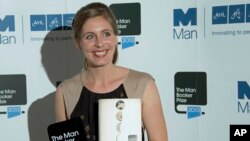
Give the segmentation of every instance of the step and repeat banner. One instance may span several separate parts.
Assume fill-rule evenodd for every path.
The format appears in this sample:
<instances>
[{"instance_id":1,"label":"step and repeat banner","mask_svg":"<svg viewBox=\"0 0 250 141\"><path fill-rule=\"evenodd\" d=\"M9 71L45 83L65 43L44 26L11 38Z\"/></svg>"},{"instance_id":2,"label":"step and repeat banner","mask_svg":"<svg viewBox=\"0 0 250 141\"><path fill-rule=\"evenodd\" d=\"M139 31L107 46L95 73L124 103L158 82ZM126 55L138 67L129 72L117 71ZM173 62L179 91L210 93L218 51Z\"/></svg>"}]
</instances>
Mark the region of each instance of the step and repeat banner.
<instances>
[{"instance_id":1,"label":"step and repeat banner","mask_svg":"<svg viewBox=\"0 0 250 141\"><path fill-rule=\"evenodd\" d=\"M123 66L150 73L155 78L160 94L168 130L169 141L228 141L230 137L230 126L235 125L250 125L250 119L250 40L250 0L205 0L201 1L195 0L184 1L180 0L173 1L169 0L145 1L141 0L100 0L113 9L116 16L120 34L118 47L119 55L118 64ZM71 24L77 10L92 1L88 0L81 1L77 0L35 0L28 0L16 1L0 0L0 135L0 140L11 141L48 141L47 126L55 122L54 111L54 95L57 84L63 80L72 76L82 69L83 57L80 50L76 48L72 36ZM236 130L235 135L243 135L243 130Z\"/></svg>"}]
</instances>

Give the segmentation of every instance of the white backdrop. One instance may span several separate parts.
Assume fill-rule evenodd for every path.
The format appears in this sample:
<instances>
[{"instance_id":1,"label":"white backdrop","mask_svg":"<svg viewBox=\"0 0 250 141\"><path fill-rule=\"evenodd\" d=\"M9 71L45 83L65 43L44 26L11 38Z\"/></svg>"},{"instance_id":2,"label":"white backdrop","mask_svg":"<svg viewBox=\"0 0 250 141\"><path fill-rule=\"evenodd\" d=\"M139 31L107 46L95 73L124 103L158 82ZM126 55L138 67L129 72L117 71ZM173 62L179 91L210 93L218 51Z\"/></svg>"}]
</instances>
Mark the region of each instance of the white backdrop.
<instances>
[{"instance_id":1,"label":"white backdrop","mask_svg":"<svg viewBox=\"0 0 250 141\"><path fill-rule=\"evenodd\" d=\"M250 58L249 54L250 32L250 0L205 0L201 1L191 0L187 1L179 0L172 1L168 0L149 1L137 0L101 0L107 4L140 3L141 31L140 35L132 35L120 36L119 55L118 64L152 74L156 81L160 94L168 129L169 141L208 141L212 140L229 141L229 125L234 124L250 124L249 118L250 108L248 104L250 96L250 68L249 64ZM74 0L51 0L36 1L28 0L16 1L0 0L0 101L0 132L1 140L10 141L43 141L48 140L47 131L47 126L55 121L54 116L54 94L57 82L69 77L80 71L82 60L81 52L75 48L71 37L71 30L51 31L32 31L31 22L32 15L42 15L46 17L52 14L62 15L73 14L82 6L93 1L89 0L82 1ZM193 118L188 118L186 114L181 114L175 111L175 81L176 72L206 72L206 98L206 104L193 106L201 108L201 112L206 112ZM123 37L133 37L137 43L126 49L122 49ZM237 95L242 94L237 90L244 90L245 99L240 99ZM192 105L184 104L177 108L186 111L187 107ZM193 8L198 17L188 14ZM19 86L19 81L26 82L26 87ZM179 26L174 26L174 20L179 20ZM212 23L218 19L222 19L219 24ZM177 15L183 13L182 17L173 15L175 10ZM27 90L18 97L20 90ZM242 84L237 82L242 82L246 87L242 89ZM185 37L177 39L181 34ZM183 23L187 17L187 24ZM17 78L16 75L26 77Z\"/></svg>"}]
</instances>

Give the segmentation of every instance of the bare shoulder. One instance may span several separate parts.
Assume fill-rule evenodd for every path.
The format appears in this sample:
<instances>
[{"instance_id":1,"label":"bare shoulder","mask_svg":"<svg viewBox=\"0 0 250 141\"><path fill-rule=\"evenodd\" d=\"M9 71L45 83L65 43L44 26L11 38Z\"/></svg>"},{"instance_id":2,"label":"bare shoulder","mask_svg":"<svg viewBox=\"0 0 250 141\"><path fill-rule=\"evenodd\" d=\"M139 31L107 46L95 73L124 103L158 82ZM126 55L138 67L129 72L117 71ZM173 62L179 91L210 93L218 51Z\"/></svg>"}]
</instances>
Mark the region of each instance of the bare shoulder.
<instances>
[{"instance_id":1,"label":"bare shoulder","mask_svg":"<svg viewBox=\"0 0 250 141\"><path fill-rule=\"evenodd\" d=\"M156 104L161 102L160 97L157 86L154 80L153 79L149 79L145 89L144 94L142 98L143 102L147 102L144 104L152 103L156 103Z\"/></svg>"},{"instance_id":2,"label":"bare shoulder","mask_svg":"<svg viewBox=\"0 0 250 141\"><path fill-rule=\"evenodd\" d=\"M143 122L147 132L149 140L162 141L167 141L167 129L165 119L163 112L160 96L156 85L155 81L151 80L147 85L142 99L142 116Z\"/></svg>"},{"instance_id":3,"label":"bare shoulder","mask_svg":"<svg viewBox=\"0 0 250 141\"><path fill-rule=\"evenodd\" d=\"M154 81L154 78L150 73L146 72L133 69L128 69L129 73L128 73L130 77L134 79L134 81L140 81L140 83L146 83L152 81Z\"/></svg>"},{"instance_id":4,"label":"bare shoulder","mask_svg":"<svg viewBox=\"0 0 250 141\"><path fill-rule=\"evenodd\" d=\"M64 99L62 91L62 87L59 85L56 90L55 97L55 117L57 122L63 121L66 120L65 106Z\"/></svg>"},{"instance_id":5,"label":"bare shoulder","mask_svg":"<svg viewBox=\"0 0 250 141\"><path fill-rule=\"evenodd\" d=\"M82 86L80 79L80 74L78 74L74 76L61 82L58 86L56 90L55 97L55 111L56 121L63 121L67 119L66 108L67 98L72 97L69 99L76 97L80 90ZM66 99L65 97L66 95Z\"/></svg>"}]
</instances>

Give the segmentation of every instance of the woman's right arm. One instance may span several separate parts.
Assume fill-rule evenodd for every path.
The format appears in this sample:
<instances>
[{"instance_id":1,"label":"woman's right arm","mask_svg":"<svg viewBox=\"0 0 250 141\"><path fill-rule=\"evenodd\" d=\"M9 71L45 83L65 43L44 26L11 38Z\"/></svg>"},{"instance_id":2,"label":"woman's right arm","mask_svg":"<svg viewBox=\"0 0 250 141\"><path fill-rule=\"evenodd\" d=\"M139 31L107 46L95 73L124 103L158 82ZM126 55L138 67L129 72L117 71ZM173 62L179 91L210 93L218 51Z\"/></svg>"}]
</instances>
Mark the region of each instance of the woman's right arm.
<instances>
[{"instance_id":1,"label":"woman's right arm","mask_svg":"<svg viewBox=\"0 0 250 141\"><path fill-rule=\"evenodd\" d=\"M64 99L62 92L62 88L59 86L58 85L55 95L55 116L56 122L65 121L67 119L65 106Z\"/></svg>"}]
</instances>

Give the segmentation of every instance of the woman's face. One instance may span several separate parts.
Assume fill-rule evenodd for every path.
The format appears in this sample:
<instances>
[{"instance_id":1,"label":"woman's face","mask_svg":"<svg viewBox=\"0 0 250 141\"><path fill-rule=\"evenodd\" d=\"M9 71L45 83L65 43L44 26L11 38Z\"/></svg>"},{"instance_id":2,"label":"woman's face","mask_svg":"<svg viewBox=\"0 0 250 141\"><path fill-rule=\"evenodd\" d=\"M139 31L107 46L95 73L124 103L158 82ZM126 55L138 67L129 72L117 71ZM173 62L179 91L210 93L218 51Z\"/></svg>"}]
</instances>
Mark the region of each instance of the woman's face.
<instances>
[{"instance_id":1,"label":"woman's face","mask_svg":"<svg viewBox=\"0 0 250 141\"><path fill-rule=\"evenodd\" d=\"M114 33L112 26L109 23L104 17L100 16L92 18L91 18L86 21L82 28L81 38L79 42L79 45L82 49L86 59L89 67L101 67L112 63L112 61L115 50L117 43L117 37Z\"/></svg>"}]
</instances>

